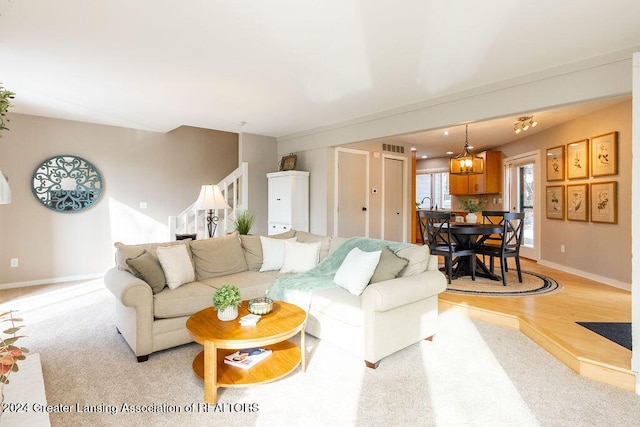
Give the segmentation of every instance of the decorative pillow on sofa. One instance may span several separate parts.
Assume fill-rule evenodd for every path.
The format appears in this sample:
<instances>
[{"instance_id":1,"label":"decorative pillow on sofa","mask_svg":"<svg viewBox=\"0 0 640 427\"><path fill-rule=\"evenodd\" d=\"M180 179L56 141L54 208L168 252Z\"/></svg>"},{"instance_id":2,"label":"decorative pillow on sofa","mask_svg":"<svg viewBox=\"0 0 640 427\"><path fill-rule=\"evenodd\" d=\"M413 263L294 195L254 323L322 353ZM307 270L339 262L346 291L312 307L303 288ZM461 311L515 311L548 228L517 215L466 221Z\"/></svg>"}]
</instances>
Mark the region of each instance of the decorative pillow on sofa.
<instances>
[{"instance_id":1,"label":"decorative pillow on sofa","mask_svg":"<svg viewBox=\"0 0 640 427\"><path fill-rule=\"evenodd\" d=\"M191 250L193 255L196 277L198 281L202 280L247 271L248 269L243 250L237 233L233 233L225 236L199 240L191 242Z\"/></svg>"},{"instance_id":2,"label":"decorative pillow on sofa","mask_svg":"<svg viewBox=\"0 0 640 427\"><path fill-rule=\"evenodd\" d=\"M305 243L312 243L321 242L321 245L319 255L319 262L325 259L329 253L331 242L331 237L327 236L318 235L302 231L296 231L295 236L298 242Z\"/></svg>"},{"instance_id":3,"label":"decorative pillow on sofa","mask_svg":"<svg viewBox=\"0 0 640 427\"><path fill-rule=\"evenodd\" d=\"M261 240L259 235L240 235L241 244L244 251L244 254L249 270L254 271L259 271L263 263L263 256ZM290 230L283 233L268 236L269 238L286 239L293 238L297 232Z\"/></svg>"},{"instance_id":4,"label":"decorative pillow on sofa","mask_svg":"<svg viewBox=\"0 0 640 427\"><path fill-rule=\"evenodd\" d=\"M379 262L369 283L374 283L389 280L397 277L402 270L409 264L409 260L400 257L393 252L389 247L385 247L382 251Z\"/></svg>"},{"instance_id":5,"label":"decorative pillow on sofa","mask_svg":"<svg viewBox=\"0 0 640 427\"><path fill-rule=\"evenodd\" d=\"M262 236L260 237L263 255L263 262L259 271L262 272L266 271L279 270L281 269L284 261L285 249L285 241L296 241L295 237L288 239L279 239Z\"/></svg>"},{"instance_id":6,"label":"decorative pillow on sofa","mask_svg":"<svg viewBox=\"0 0 640 427\"><path fill-rule=\"evenodd\" d=\"M400 257L407 259L409 262L407 266L400 272L399 276L404 277L411 276L425 271L429 263L430 255L429 249L427 245L411 245L413 246L398 250L396 254Z\"/></svg>"},{"instance_id":7,"label":"decorative pillow on sofa","mask_svg":"<svg viewBox=\"0 0 640 427\"><path fill-rule=\"evenodd\" d=\"M166 278L161 265L155 257L145 250L142 254L134 258L127 259L126 262L135 275L145 281L151 288L154 295L163 290L166 284Z\"/></svg>"},{"instance_id":8,"label":"decorative pillow on sofa","mask_svg":"<svg viewBox=\"0 0 640 427\"><path fill-rule=\"evenodd\" d=\"M355 246L347 255L338 269L334 277L334 283L350 292L352 295L360 295L369 283L379 262L382 251L364 252Z\"/></svg>"},{"instance_id":9,"label":"decorative pillow on sofa","mask_svg":"<svg viewBox=\"0 0 640 427\"><path fill-rule=\"evenodd\" d=\"M280 270L281 273L303 273L318 265L321 247L321 242L309 243L303 243L286 240L284 241L285 249L284 258L282 267Z\"/></svg>"},{"instance_id":10,"label":"decorative pillow on sofa","mask_svg":"<svg viewBox=\"0 0 640 427\"><path fill-rule=\"evenodd\" d=\"M184 244L190 256L192 256L188 245L191 239L185 239L178 242L174 241L159 243L127 244L119 242L114 242L114 247L116 248L115 259L116 267L121 270L128 271L135 275L135 273L128 265L126 261L129 259L134 258L142 254L145 250L157 259L157 248L165 246L174 246L178 244Z\"/></svg>"},{"instance_id":11,"label":"decorative pillow on sofa","mask_svg":"<svg viewBox=\"0 0 640 427\"><path fill-rule=\"evenodd\" d=\"M186 283L193 282L195 279L194 269L188 252L186 246L181 244L170 246L162 246L157 248L157 255L167 280L167 284L170 289L176 289L180 286Z\"/></svg>"}]
</instances>

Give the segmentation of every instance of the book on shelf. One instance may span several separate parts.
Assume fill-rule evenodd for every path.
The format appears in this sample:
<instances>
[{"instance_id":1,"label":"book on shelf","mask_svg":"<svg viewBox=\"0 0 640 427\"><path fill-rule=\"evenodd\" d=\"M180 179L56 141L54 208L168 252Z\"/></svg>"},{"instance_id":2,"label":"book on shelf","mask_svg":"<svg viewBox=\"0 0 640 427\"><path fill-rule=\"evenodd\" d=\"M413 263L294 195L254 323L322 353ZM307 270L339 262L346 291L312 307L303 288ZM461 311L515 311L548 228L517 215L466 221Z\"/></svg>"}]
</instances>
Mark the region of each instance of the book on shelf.
<instances>
[{"instance_id":1,"label":"book on shelf","mask_svg":"<svg viewBox=\"0 0 640 427\"><path fill-rule=\"evenodd\" d=\"M248 369L268 357L272 352L272 350L261 348L249 348L239 350L224 357L224 363L244 369Z\"/></svg>"}]
</instances>

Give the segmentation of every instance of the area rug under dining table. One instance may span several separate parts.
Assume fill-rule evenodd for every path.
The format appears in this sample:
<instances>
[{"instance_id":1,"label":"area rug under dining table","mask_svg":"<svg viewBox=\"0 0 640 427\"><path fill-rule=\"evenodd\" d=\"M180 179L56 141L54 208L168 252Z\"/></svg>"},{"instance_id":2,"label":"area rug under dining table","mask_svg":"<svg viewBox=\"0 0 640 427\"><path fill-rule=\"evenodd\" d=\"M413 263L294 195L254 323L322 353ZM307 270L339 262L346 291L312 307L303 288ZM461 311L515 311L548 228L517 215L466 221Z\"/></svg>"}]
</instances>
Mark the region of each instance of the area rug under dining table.
<instances>
[{"instance_id":1,"label":"area rug under dining table","mask_svg":"<svg viewBox=\"0 0 640 427\"><path fill-rule=\"evenodd\" d=\"M503 286L502 281L497 281L482 277L476 277L476 281L472 281L471 276L460 277L453 280L447 287L447 292L462 294L488 296L525 296L554 293L562 290L562 285L556 280L548 276L537 273L526 271L522 271L523 283L519 283L516 269L511 269L507 274L507 286Z\"/></svg>"}]
</instances>

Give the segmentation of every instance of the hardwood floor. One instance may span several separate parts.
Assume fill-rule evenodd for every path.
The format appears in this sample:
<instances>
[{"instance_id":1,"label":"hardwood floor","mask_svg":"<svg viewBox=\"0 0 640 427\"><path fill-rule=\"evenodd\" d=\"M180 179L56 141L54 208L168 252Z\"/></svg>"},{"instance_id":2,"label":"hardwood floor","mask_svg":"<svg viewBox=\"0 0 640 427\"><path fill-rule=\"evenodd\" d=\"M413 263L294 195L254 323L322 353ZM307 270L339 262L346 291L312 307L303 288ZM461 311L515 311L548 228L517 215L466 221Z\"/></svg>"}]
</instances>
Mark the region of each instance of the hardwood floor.
<instances>
[{"instance_id":1,"label":"hardwood floor","mask_svg":"<svg viewBox=\"0 0 640 427\"><path fill-rule=\"evenodd\" d=\"M471 317L518 329L580 375L631 391L635 391L635 374L631 369L631 351L575 323L579 321L592 321L631 322L631 296L630 292L616 288L558 270L542 266L532 261L522 259L522 270L537 272L552 277L562 284L563 288L560 292L548 295L516 297L488 297L454 294L446 292L440 295L439 306L441 311L454 310L462 312Z\"/></svg>"}]
</instances>

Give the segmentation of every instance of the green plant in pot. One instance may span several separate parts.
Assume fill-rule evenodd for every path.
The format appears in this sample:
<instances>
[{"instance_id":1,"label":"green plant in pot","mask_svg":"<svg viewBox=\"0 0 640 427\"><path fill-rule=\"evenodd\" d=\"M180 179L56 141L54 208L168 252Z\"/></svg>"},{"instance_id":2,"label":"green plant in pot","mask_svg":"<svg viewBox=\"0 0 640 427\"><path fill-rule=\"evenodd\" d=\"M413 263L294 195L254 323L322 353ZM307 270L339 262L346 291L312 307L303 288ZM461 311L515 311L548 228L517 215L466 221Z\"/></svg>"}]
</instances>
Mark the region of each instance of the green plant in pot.
<instances>
[{"instance_id":1,"label":"green plant in pot","mask_svg":"<svg viewBox=\"0 0 640 427\"><path fill-rule=\"evenodd\" d=\"M229 284L224 284L215 291L213 298L213 307L218 311L217 315L220 320L227 321L234 320L238 315L238 307L242 300L242 299L239 289L235 285Z\"/></svg>"},{"instance_id":2,"label":"green plant in pot","mask_svg":"<svg viewBox=\"0 0 640 427\"><path fill-rule=\"evenodd\" d=\"M245 210L236 213L235 217L232 221L235 227L239 234L243 235L247 235L250 231L255 219L254 214L248 211L249 210Z\"/></svg>"},{"instance_id":3,"label":"green plant in pot","mask_svg":"<svg viewBox=\"0 0 640 427\"><path fill-rule=\"evenodd\" d=\"M476 223L478 219L476 213L482 211L485 205L485 201L481 199L474 199L468 198L470 199L463 199L462 201L463 209L469 213L466 218L466 223Z\"/></svg>"}]
</instances>

